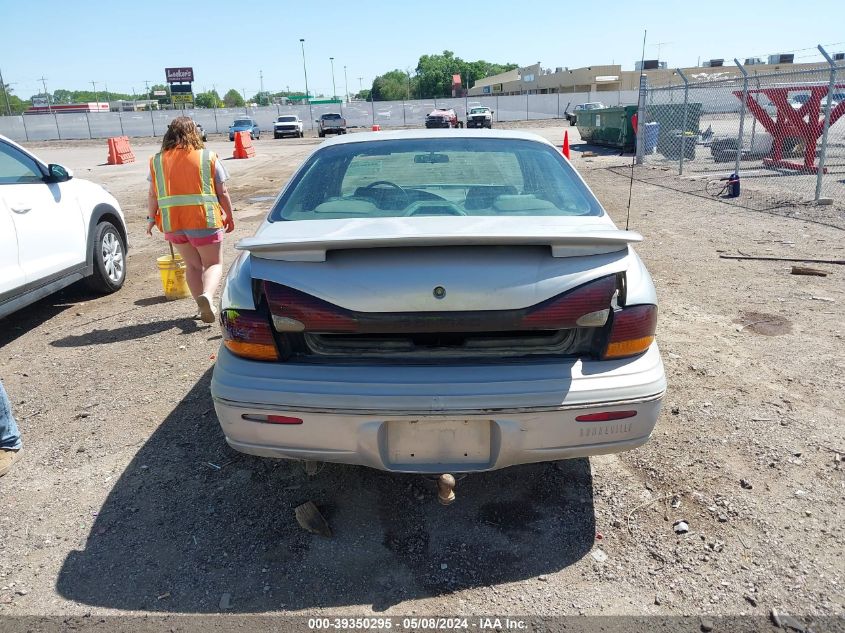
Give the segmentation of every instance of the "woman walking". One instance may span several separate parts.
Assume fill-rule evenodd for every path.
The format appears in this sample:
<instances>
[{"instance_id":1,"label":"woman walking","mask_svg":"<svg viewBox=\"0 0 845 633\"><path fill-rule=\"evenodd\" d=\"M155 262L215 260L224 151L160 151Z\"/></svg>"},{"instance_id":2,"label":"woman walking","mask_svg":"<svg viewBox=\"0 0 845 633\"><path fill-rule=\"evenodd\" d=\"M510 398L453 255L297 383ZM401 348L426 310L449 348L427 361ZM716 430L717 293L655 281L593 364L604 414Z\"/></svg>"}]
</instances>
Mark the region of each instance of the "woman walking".
<instances>
[{"instance_id":1,"label":"woman walking","mask_svg":"<svg viewBox=\"0 0 845 633\"><path fill-rule=\"evenodd\" d=\"M224 227L227 234L234 230L232 203L225 184L228 176L215 153L205 149L196 126L191 118L182 116L172 120L164 136L161 151L150 159L147 234L151 236L153 225L164 233L165 239L174 246L186 264L186 281L199 310L199 316L204 323L215 322L214 294L222 279L222 267L220 256Z\"/></svg>"}]
</instances>

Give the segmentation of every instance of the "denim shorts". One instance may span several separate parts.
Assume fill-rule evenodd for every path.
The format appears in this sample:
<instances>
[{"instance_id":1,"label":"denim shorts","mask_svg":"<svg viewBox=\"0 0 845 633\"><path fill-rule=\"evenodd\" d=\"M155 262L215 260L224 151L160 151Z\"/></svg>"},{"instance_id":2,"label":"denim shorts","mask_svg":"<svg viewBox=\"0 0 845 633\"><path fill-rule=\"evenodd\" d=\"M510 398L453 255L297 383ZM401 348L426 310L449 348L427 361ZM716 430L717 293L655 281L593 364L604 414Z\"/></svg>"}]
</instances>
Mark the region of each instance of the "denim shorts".
<instances>
[{"instance_id":1,"label":"denim shorts","mask_svg":"<svg viewBox=\"0 0 845 633\"><path fill-rule=\"evenodd\" d=\"M223 229L198 229L196 230L186 230L170 232L165 232L165 239L174 244L182 244L189 243L195 247L208 245L222 242L223 238Z\"/></svg>"}]
</instances>

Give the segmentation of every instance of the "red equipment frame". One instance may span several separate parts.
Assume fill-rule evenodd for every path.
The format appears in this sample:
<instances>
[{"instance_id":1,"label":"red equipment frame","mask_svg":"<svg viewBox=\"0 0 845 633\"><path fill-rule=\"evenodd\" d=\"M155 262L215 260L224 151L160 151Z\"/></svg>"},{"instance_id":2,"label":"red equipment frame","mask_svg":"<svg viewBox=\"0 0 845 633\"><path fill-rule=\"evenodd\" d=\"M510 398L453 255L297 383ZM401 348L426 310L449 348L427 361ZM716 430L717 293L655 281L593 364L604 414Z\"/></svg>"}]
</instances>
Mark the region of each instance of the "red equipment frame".
<instances>
[{"instance_id":1,"label":"red equipment frame","mask_svg":"<svg viewBox=\"0 0 845 633\"><path fill-rule=\"evenodd\" d=\"M794 85L748 90L746 105L753 115L773 137L772 152L770 157L763 160L764 165L817 174L818 168L815 164L817 142L823 133L824 121L824 114L821 108L821 101L828 93L828 85ZM804 164L784 160L784 142L788 139L797 139L804 144ZM808 101L796 110L788 101L789 92L811 92ZM764 94L776 108L776 118L773 120L758 101L758 94ZM845 100L830 110L830 127L834 124L845 112ZM742 102L743 91L732 91L735 96ZM837 84L834 89L845 88L845 84Z\"/></svg>"}]
</instances>

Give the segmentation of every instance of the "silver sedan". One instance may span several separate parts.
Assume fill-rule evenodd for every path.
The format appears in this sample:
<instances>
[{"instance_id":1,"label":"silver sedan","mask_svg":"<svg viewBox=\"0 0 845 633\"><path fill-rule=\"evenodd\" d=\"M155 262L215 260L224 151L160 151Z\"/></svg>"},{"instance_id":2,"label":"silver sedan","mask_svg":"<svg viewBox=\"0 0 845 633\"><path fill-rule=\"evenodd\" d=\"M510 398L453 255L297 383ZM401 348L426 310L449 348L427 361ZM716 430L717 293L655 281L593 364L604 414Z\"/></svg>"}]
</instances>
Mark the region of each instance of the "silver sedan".
<instances>
[{"instance_id":1,"label":"silver sedan","mask_svg":"<svg viewBox=\"0 0 845 633\"><path fill-rule=\"evenodd\" d=\"M441 473L486 471L513 465L624 451L646 443L655 425L667 383L655 338L657 316L656 293L649 274L632 247L642 236L617 229L587 186L559 151L540 137L516 132L443 130L355 134L324 143L310 155L281 193L255 236L238 242L241 253L228 274L221 305L222 344L213 375L212 390L216 411L228 443L237 450L259 456L356 464L396 472Z\"/></svg>"}]
</instances>

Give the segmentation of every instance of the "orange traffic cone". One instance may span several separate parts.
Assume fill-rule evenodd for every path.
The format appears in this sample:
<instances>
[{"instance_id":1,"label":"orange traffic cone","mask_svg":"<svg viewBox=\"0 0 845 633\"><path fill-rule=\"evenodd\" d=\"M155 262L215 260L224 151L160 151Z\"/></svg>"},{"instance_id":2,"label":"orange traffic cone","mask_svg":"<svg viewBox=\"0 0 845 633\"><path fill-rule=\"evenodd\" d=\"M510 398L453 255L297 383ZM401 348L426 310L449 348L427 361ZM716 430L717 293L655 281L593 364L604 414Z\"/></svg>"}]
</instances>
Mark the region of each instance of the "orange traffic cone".
<instances>
[{"instance_id":1,"label":"orange traffic cone","mask_svg":"<svg viewBox=\"0 0 845 633\"><path fill-rule=\"evenodd\" d=\"M563 155L568 159L570 159L570 151L568 135L568 131L565 130L564 135L562 150Z\"/></svg>"}]
</instances>

